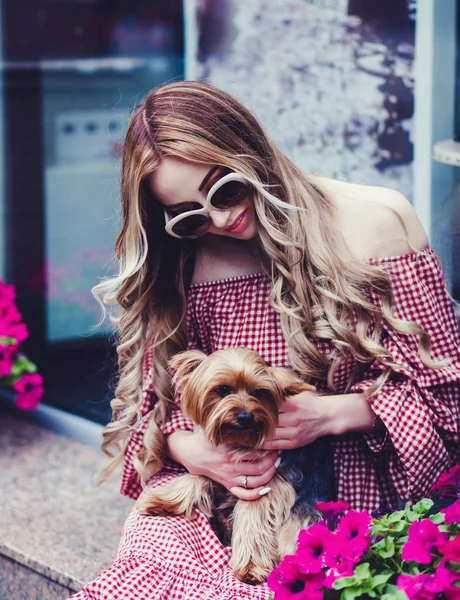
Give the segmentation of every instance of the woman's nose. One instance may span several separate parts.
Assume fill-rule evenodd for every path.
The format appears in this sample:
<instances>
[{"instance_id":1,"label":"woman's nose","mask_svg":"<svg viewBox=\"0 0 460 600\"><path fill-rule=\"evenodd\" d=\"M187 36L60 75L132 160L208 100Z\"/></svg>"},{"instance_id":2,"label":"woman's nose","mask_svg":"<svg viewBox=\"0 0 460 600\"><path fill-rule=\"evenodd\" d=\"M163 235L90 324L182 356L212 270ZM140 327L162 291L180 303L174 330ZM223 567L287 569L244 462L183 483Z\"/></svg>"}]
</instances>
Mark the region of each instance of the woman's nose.
<instances>
[{"instance_id":1,"label":"woman's nose","mask_svg":"<svg viewBox=\"0 0 460 600\"><path fill-rule=\"evenodd\" d=\"M227 227L231 224L229 220L229 216L230 212L229 210L224 211L218 210L209 211L209 215L212 221L214 226L218 228L223 229Z\"/></svg>"}]
</instances>

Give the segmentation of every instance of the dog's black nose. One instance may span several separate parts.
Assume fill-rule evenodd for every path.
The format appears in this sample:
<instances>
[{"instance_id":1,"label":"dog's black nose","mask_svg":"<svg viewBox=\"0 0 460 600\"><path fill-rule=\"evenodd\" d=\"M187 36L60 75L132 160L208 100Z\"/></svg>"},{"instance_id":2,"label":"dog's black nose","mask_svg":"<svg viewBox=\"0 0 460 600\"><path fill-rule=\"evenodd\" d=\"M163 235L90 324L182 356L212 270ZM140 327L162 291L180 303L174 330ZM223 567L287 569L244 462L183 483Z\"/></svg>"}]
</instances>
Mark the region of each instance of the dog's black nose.
<instances>
[{"instance_id":1,"label":"dog's black nose","mask_svg":"<svg viewBox=\"0 0 460 600\"><path fill-rule=\"evenodd\" d=\"M248 428L252 426L254 421L254 417L252 413L246 412L242 412L236 415L236 419L239 425L244 428Z\"/></svg>"}]
</instances>

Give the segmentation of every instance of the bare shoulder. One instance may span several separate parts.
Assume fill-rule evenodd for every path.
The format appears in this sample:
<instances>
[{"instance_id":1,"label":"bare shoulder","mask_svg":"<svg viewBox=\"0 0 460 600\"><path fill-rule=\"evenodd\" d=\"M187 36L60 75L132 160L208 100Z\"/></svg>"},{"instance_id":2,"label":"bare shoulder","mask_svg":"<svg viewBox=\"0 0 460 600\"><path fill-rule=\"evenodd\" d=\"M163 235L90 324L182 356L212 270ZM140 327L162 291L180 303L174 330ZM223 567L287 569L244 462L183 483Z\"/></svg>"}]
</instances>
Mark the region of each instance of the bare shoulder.
<instances>
[{"instance_id":1,"label":"bare shoulder","mask_svg":"<svg viewBox=\"0 0 460 600\"><path fill-rule=\"evenodd\" d=\"M428 242L426 233L411 204L403 194L398 191L389 188L354 184L321 178L321 183L336 205L337 209L337 221L345 242L353 256L360 259L375 257L396 256L413 252L425 248Z\"/></svg>"}]
</instances>

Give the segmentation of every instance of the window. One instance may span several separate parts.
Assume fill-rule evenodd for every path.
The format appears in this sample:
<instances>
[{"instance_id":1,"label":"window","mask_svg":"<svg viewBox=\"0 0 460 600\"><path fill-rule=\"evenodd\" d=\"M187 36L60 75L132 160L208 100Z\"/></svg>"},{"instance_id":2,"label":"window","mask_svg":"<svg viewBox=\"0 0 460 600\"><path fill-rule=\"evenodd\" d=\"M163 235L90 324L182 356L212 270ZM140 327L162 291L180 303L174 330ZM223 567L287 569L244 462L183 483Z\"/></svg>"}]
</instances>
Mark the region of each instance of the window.
<instances>
[{"instance_id":1,"label":"window","mask_svg":"<svg viewBox=\"0 0 460 600\"><path fill-rule=\"evenodd\" d=\"M103 423L109 419L110 384L116 375L116 362L108 326L92 331L100 318L100 310L89 289L114 268L111 260L117 227L119 156L129 117L133 108L153 86L184 77L183 9L181 1L101 0L18 0L3 2L2 24L4 45L3 94L5 138L5 227L6 235L5 278L16 285L19 305L31 333L26 349L45 377L46 391L45 402Z\"/></svg>"}]
</instances>

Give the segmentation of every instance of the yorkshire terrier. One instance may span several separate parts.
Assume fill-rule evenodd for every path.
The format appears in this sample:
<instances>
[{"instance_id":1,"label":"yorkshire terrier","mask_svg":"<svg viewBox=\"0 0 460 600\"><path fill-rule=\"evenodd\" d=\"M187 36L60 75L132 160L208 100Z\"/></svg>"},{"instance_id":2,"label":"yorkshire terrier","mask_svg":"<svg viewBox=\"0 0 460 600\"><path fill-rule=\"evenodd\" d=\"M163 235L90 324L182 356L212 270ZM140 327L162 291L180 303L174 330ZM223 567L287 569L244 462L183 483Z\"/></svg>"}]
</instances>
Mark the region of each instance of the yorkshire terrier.
<instances>
[{"instance_id":1,"label":"yorkshire terrier","mask_svg":"<svg viewBox=\"0 0 460 600\"><path fill-rule=\"evenodd\" d=\"M276 474L269 483L271 492L253 501L241 501L219 484L205 477L188 474L178 477L164 486L144 493L138 502L137 508L141 513L151 515L184 515L189 519L193 518L195 509L201 511L211 522L223 543L232 546L231 566L235 575L241 580L251 584L261 583L286 554L295 552L296 540L301 529L319 520L320 514L312 508L316 502L331 500L334 496L333 455L329 438L321 438L302 448L282 452L282 459ZM202 429L209 442L215 445L224 444L243 458L248 451L259 450L273 435L278 422L279 409L285 398L314 388L303 381L289 369L271 367L256 353L246 348L237 347L217 351L208 356L200 351L191 350L177 354L170 361L171 368L175 370L174 383L180 391L182 412Z\"/></svg>"}]
</instances>

